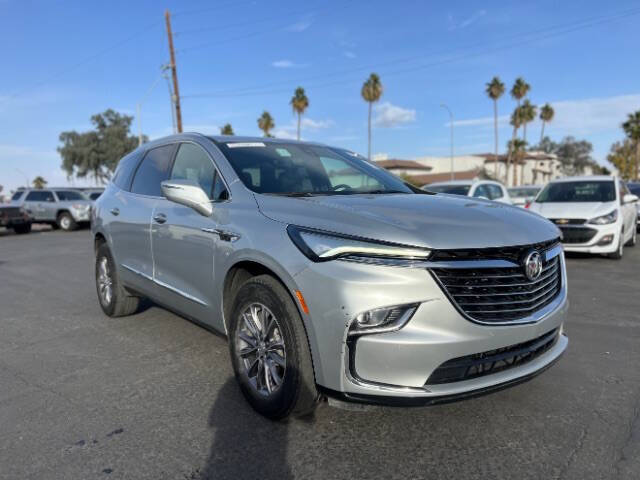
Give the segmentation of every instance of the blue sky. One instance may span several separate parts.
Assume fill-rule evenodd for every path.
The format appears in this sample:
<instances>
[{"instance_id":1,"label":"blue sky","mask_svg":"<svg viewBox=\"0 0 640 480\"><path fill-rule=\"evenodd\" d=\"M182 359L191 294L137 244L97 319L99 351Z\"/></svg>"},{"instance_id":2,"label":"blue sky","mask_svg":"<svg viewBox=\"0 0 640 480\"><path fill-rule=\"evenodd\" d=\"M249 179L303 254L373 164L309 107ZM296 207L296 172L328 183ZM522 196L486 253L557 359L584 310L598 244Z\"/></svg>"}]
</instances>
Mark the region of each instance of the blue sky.
<instances>
[{"instance_id":1,"label":"blue sky","mask_svg":"<svg viewBox=\"0 0 640 480\"><path fill-rule=\"evenodd\" d=\"M455 116L456 154L493 151L493 106L484 93L484 84L497 74L509 87L517 76L523 76L532 86L530 97L534 104L549 102L556 108L556 119L546 130L554 140L570 134L593 142L596 159L604 163L610 144L623 136L619 126L629 112L640 108L640 64L638 60L640 5L630 0L607 3L596 1L483 2L371 1L153 1L105 2L0 0L0 40L5 47L0 88L0 184L9 190L40 174L52 184L66 184L56 149L60 131L90 129L89 117L110 107L134 116L137 104L160 76L160 66L169 60L163 14L166 7L172 11L185 130L217 133L220 126L229 121L238 134L259 135L256 120L265 108L275 117L277 137L295 135L294 120L288 101L297 85L304 86L311 103L304 121L303 138L330 143L366 153L366 104L360 97L360 85L372 70L380 74L385 92L374 111L373 152L400 158L449 154L448 116L439 104L448 103ZM153 138L171 133L171 117L166 83L162 79L142 102L143 132ZM499 102L501 150L511 133L506 118L515 104L506 94ZM539 122L528 127L529 140L539 140Z\"/></svg>"}]
</instances>

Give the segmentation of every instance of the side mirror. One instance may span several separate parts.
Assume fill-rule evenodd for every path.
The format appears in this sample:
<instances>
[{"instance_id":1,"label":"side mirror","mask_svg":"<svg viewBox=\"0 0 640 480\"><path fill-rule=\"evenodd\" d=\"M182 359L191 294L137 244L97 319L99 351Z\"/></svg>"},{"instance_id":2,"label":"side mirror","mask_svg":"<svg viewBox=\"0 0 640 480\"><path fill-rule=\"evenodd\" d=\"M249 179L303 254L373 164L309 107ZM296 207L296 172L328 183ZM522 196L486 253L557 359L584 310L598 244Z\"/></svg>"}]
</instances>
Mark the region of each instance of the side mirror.
<instances>
[{"instance_id":1,"label":"side mirror","mask_svg":"<svg viewBox=\"0 0 640 480\"><path fill-rule=\"evenodd\" d=\"M164 196L171 201L191 208L204 216L211 216L213 209L210 200L207 195L198 184L190 180L169 180L161 182L161 188Z\"/></svg>"},{"instance_id":2,"label":"side mirror","mask_svg":"<svg viewBox=\"0 0 640 480\"><path fill-rule=\"evenodd\" d=\"M623 204L632 203L638 202L639 198L637 195L631 194L625 194L623 198Z\"/></svg>"}]
</instances>

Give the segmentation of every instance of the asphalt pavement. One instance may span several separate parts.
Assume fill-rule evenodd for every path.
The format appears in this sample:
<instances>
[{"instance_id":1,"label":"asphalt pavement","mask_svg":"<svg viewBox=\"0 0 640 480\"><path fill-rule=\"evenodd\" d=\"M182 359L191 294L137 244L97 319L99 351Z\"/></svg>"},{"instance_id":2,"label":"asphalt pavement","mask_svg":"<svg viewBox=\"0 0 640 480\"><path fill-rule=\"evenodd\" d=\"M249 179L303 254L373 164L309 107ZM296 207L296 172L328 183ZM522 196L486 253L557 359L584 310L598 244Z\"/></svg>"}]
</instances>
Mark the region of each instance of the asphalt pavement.
<instances>
[{"instance_id":1,"label":"asphalt pavement","mask_svg":"<svg viewBox=\"0 0 640 480\"><path fill-rule=\"evenodd\" d=\"M530 382L497 393L453 404L416 408L373 408L351 411L323 405L311 419L274 423L255 414L243 399L233 379L226 340L170 312L149 304L137 315L113 320L103 315L95 294L91 234L86 230L76 232L40 231L27 235L0 234L0 479L291 479L429 478L438 479L640 479L640 247L626 249L623 261L581 256L568 258L570 317L566 327L570 340L569 349L559 363Z\"/></svg>"}]
</instances>

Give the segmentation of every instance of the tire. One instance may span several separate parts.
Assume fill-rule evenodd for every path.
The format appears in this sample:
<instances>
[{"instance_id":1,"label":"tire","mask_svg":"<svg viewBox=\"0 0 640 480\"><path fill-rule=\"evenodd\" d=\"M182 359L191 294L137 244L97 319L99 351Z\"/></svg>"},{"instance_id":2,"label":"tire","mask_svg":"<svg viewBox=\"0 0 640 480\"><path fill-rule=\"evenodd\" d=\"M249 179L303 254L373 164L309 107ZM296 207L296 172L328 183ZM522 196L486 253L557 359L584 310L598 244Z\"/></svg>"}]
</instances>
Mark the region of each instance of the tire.
<instances>
[{"instance_id":1,"label":"tire","mask_svg":"<svg viewBox=\"0 0 640 480\"><path fill-rule=\"evenodd\" d=\"M30 233L32 228L32 223L27 223L29 224L23 224L14 226L13 229L16 234L25 234Z\"/></svg>"},{"instance_id":2,"label":"tire","mask_svg":"<svg viewBox=\"0 0 640 480\"><path fill-rule=\"evenodd\" d=\"M96 288L99 302L102 309L105 314L111 317L118 317L133 314L137 309L140 302L140 298L128 294L121 284L118 277L113 258L107 244L103 243L98 248L96 254L95 270ZM108 288L110 293L106 295Z\"/></svg>"},{"instance_id":3,"label":"tire","mask_svg":"<svg viewBox=\"0 0 640 480\"><path fill-rule=\"evenodd\" d=\"M619 238L618 246L615 252L608 254L609 258L617 260L619 260L623 257L624 243L623 236L623 232L621 232Z\"/></svg>"},{"instance_id":4,"label":"tire","mask_svg":"<svg viewBox=\"0 0 640 480\"><path fill-rule=\"evenodd\" d=\"M77 224L69 212L61 212L57 218L57 226L64 231L72 231L77 228Z\"/></svg>"},{"instance_id":5,"label":"tire","mask_svg":"<svg viewBox=\"0 0 640 480\"><path fill-rule=\"evenodd\" d=\"M229 328L229 343L232 365L242 392L249 403L258 413L273 420L282 419L290 415L301 416L312 413L320 399L315 383L312 361L307 336L299 313L290 295L280 282L270 275L260 275L249 279L240 287L233 302ZM255 315L247 314L249 321L242 315L254 311ZM265 336L264 331L267 324L270 325Z\"/></svg>"},{"instance_id":6,"label":"tire","mask_svg":"<svg viewBox=\"0 0 640 480\"><path fill-rule=\"evenodd\" d=\"M634 227L631 239L626 243L626 246L629 247L633 247L636 245L637 241L637 229L635 228Z\"/></svg>"}]
</instances>

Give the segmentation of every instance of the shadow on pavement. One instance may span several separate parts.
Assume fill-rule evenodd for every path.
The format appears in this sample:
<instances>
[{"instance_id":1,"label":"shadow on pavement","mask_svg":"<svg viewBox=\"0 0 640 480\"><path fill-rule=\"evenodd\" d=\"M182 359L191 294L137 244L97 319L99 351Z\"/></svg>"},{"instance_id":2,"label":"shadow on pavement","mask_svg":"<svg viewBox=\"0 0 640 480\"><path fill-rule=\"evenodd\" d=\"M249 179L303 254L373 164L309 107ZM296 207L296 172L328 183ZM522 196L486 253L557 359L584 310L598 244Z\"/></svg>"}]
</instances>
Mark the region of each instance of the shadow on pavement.
<instances>
[{"instance_id":1,"label":"shadow on pavement","mask_svg":"<svg viewBox=\"0 0 640 480\"><path fill-rule=\"evenodd\" d=\"M288 422L274 422L255 413L244 398L235 379L231 376L218 392L216 400L209 414L209 426L213 434L213 441L206 464L190 477L194 480L222 479L226 478L241 479L275 478L285 480L293 478L287 460Z\"/></svg>"}]
</instances>

